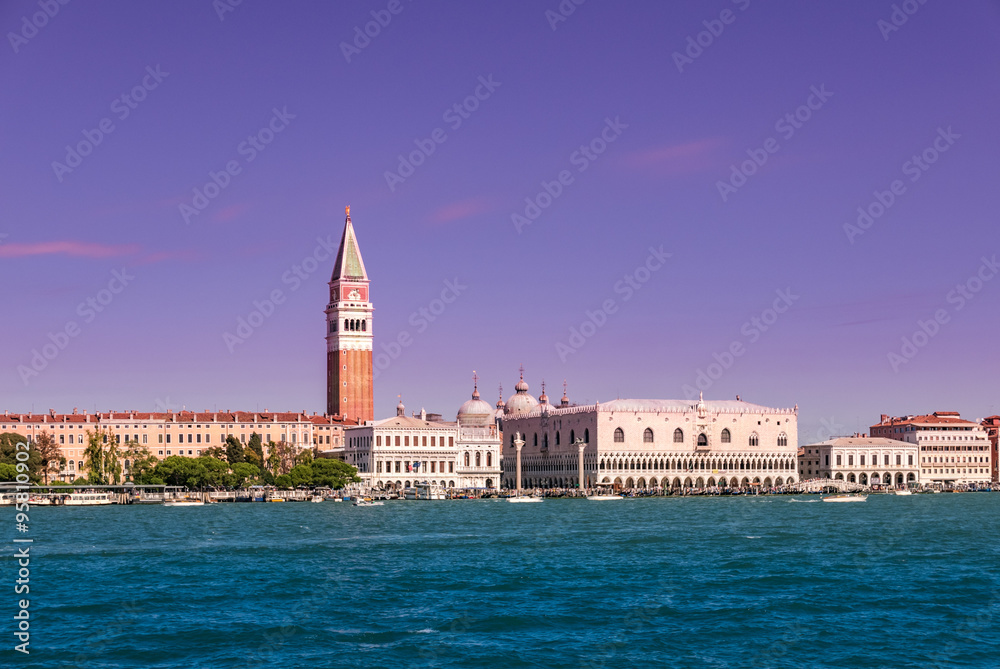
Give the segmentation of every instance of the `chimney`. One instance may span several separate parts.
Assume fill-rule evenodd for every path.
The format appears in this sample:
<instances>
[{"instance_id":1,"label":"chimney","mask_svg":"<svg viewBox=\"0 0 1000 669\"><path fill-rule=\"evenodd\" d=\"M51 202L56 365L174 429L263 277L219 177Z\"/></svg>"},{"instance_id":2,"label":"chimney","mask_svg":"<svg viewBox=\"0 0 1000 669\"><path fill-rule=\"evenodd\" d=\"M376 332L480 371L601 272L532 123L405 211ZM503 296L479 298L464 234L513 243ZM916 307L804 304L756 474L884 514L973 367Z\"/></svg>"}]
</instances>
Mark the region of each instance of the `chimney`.
<instances>
[{"instance_id":1,"label":"chimney","mask_svg":"<svg viewBox=\"0 0 1000 669\"><path fill-rule=\"evenodd\" d=\"M885 414L883 414L882 413L880 422L882 423L886 423L888 420L889 416Z\"/></svg>"}]
</instances>

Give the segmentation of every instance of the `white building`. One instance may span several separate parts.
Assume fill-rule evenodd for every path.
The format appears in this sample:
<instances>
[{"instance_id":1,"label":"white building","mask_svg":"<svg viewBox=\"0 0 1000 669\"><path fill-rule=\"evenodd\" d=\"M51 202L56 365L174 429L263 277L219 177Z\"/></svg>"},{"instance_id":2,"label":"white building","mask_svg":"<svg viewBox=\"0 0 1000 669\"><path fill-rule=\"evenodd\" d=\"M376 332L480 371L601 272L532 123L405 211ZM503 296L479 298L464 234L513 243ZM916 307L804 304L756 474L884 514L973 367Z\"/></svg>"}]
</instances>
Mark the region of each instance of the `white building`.
<instances>
[{"instance_id":1,"label":"white building","mask_svg":"<svg viewBox=\"0 0 1000 669\"><path fill-rule=\"evenodd\" d=\"M958 412L938 411L928 415L893 417L882 415L880 423L870 427L872 437L881 436L905 441L919 447L920 480L925 483L936 483L944 485L965 484L985 484L991 482L992 450L986 429L978 423L961 419Z\"/></svg>"},{"instance_id":2,"label":"white building","mask_svg":"<svg viewBox=\"0 0 1000 669\"><path fill-rule=\"evenodd\" d=\"M537 400L530 395L522 374L516 393L503 406L503 485L509 488L516 487L517 455L516 438L519 433L525 443L520 451L522 487L575 487L579 480L581 452L584 488L600 483L622 488L777 486L796 481L797 407L788 409L770 408L742 401L708 401L623 399L583 406L571 406L565 393L559 407L550 404L544 392Z\"/></svg>"},{"instance_id":3,"label":"white building","mask_svg":"<svg viewBox=\"0 0 1000 669\"><path fill-rule=\"evenodd\" d=\"M893 486L899 488L916 486L920 481L919 451L917 445L903 441L878 437L859 436L841 437L805 446L800 450L798 467L800 480L819 479L837 479L866 486L871 485Z\"/></svg>"},{"instance_id":4,"label":"white building","mask_svg":"<svg viewBox=\"0 0 1000 669\"><path fill-rule=\"evenodd\" d=\"M418 416L406 417L403 403L398 404L396 416L349 429L345 433L344 460L357 468L364 486L372 489L401 490L423 481L449 488L498 490L500 483L500 436L493 415L495 409L479 398L478 390L474 390L472 399L463 404L458 413L456 422L428 420L425 411Z\"/></svg>"}]
</instances>

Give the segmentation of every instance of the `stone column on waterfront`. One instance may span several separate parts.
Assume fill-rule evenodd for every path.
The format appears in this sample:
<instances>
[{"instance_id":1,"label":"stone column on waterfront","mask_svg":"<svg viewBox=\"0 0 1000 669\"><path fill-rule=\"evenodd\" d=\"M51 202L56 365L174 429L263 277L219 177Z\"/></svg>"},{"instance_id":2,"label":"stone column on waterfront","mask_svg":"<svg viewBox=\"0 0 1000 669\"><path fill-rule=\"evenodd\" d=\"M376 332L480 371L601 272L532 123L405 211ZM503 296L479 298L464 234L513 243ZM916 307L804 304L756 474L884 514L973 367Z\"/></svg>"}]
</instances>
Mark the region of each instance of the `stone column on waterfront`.
<instances>
[{"instance_id":1,"label":"stone column on waterfront","mask_svg":"<svg viewBox=\"0 0 1000 669\"><path fill-rule=\"evenodd\" d=\"M514 443L516 450L516 493L518 497L520 495L522 484L522 478L521 451L525 443L518 431L515 436Z\"/></svg>"},{"instance_id":2,"label":"stone column on waterfront","mask_svg":"<svg viewBox=\"0 0 1000 669\"><path fill-rule=\"evenodd\" d=\"M580 439L578 439L576 444L578 447L579 452L578 461L578 466L579 488L582 494L585 488L584 465L584 454L587 444Z\"/></svg>"}]
</instances>

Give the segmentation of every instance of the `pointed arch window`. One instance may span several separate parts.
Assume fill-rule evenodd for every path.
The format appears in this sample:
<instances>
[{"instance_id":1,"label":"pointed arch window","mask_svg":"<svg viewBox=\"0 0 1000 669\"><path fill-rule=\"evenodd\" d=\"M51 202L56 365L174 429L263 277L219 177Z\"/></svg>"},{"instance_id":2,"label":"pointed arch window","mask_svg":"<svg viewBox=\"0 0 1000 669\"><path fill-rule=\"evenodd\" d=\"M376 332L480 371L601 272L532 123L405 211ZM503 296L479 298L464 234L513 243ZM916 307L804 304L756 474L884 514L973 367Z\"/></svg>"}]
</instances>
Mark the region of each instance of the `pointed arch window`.
<instances>
[{"instance_id":1,"label":"pointed arch window","mask_svg":"<svg viewBox=\"0 0 1000 669\"><path fill-rule=\"evenodd\" d=\"M683 432L680 428L676 428L673 434L673 443L684 443L684 436Z\"/></svg>"},{"instance_id":2,"label":"pointed arch window","mask_svg":"<svg viewBox=\"0 0 1000 669\"><path fill-rule=\"evenodd\" d=\"M703 433L699 433L697 440L697 445L700 447L709 445L708 444L707 436Z\"/></svg>"},{"instance_id":3,"label":"pointed arch window","mask_svg":"<svg viewBox=\"0 0 1000 669\"><path fill-rule=\"evenodd\" d=\"M721 440L720 438L721 443L731 443L731 434L727 427L721 431Z\"/></svg>"},{"instance_id":4,"label":"pointed arch window","mask_svg":"<svg viewBox=\"0 0 1000 669\"><path fill-rule=\"evenodd\" d=\"M653 432L651 428L645 428L643 435L643 443L654 443L654 436Z\"/></svg>"},{"instance_id":5,"label":"pointed arch window","mask_svg":"<svg viewBox=\"0 0 1000 669\"><path fill-rule=\"evenodd\" d=\"M624 431L620 428L616 428L614 435L614 443L624 443Z\"/></svg>"},{"instance_id":6,"label":"pointed arch window","mask_svg":"<svg viewBox=\"0 0 1000 669\"><path fill-rule=\"evenodd\" d=\"M749 436L748 444L753 447L759 445L759 438L756 431Z\"/></svg>"},{"instance_id":7,"label":"pointed arch window","mask_svg":"<svg viewBox=\"0 0 1000 669\"><path fill-rule=\"evenodd\" d=\"M777 439L777 444L780 448L788 445L788 438L786 433L782 432Z\"/></svg>"}]
</instances>

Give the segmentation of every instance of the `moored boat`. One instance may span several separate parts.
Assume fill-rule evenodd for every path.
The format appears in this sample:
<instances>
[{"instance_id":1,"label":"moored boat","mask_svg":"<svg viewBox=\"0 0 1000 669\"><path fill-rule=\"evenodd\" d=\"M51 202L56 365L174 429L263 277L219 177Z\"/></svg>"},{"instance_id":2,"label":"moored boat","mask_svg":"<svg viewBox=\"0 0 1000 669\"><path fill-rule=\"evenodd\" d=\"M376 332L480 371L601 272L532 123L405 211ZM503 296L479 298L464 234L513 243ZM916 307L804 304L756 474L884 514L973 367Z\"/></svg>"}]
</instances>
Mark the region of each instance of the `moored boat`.
<instances>
[{"instance_id":1,"label":"moored boat","mask_svg":"<svg viewBox=\"0 0 1000 669\"><path fill-rule=\"evenodd\" d=\"M187 498L183 498L179 499L175 499L165 500L163 503L164 506L175 507L204 506L205 502L201 499Z\"/></svg>"},{"instance_id":2,"label":"moored boat","mask_svg":"<svg viewBox=\"0 0 1000 669\"><path fill-rule=\"evenodd\" d=\"M113 501L108 493L80 492L75 492L68 495L62 504L69 506L82 506L105 505L111 505Z\"/></svg>"},{"instance_id":3,"label":"moored boat","mask_svg":"<svg viewBox=\"0 0 1000 669\"><path fill-rule=\"evenodd\" d=\"M598 493L600 494L588 495L587 494L586 499L592 501L604 501L619 500L623 499L620 495L605 493Z\"/></svg>"},{"instance_id":4,"label":"moored boat","mask_svg":"<svg viewBox=\"0 0 1000 669\"><path fill-rule=\"evenodd\" d=\"M511 503L524 503L543 502L543 497L526 496L514 496L506 498L506 500Z\"/></svg>"},{"instance_id":5,"label":"moored boat","mask_svg":"<svg viewBox=\"0 0 1000 669\"><path fill-rule=\"evenodd\" d=\"M893 493L898 496L908 496L914 494L909 490L897 490Z\"/></svg>"}]
</instances>

